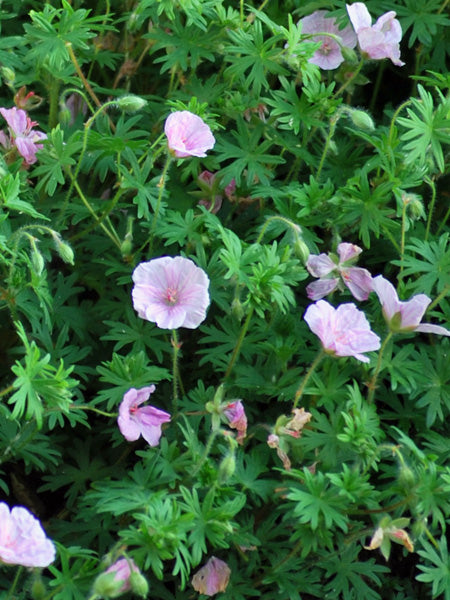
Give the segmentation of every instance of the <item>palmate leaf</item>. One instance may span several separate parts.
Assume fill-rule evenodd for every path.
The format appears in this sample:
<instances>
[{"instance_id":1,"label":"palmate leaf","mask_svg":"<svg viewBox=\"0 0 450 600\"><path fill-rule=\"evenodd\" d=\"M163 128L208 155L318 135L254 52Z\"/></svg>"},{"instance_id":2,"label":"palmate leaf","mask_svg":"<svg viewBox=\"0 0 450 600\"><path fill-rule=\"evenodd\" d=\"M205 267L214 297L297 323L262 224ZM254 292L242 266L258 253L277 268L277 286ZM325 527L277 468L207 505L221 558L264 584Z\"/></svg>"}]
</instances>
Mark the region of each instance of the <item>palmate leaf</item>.
<instances>
[{"instance_id":1,"label":"palmate leaf","mask_svg":"<svg viewBox=\"0 0 450 600\"><path fill-rule=\"evenodd\" d=\"M234 178L238 187L242 182L242 175L246 170L246 181L249 186L258 182L268 185L274 174L270 166L282 164L286 161L281 156L267 153L273 146L273 142L269 140L260 141L264 134L264 124L258 125L252 129L241 117L237 119L237 130L231 134L236 141L236 144L224 135L216 144L215 149L219 162L232 161L229 165L223 168L220 173L223 177L223 184L227 185Z\"/></svg>"},{"instance_id":2,"label":"palmate leaf","mask_svg":"<svg viewBox=\"0 0 450 600\"><path fill-rule=\"evenodd\" d=\"M416 576L416 580L432 584L432 598L441 598L446 600L450 600L450 558L445 537L441 537L438 543L439 547L438 550L428 542L423 541L423 550L418 550L418 554L426 561L425 564L418 564L418 568L424 572Z\"/></svg>"},{"instance_id":3,"label":"palmate leaf","mask_svg":"<svg viewBox=\"0 0 450 600\"><path fill-rule=\"evenodd\" d=\"M437 167L442 174L445 170L444 152L442 146L450 143L450 99L443 96L440 90L435 89L440 101L435 110L433 96L419 84L418 91L421 99L411 98L412 108L407 108L408 119L400 116L397 120L398 124L404 127L407 131L400 136L401 141L405 142L403 147L406 164L426 164L431 152Z\"/></svg>"},{"instance_id":4,"label":"palmate leaf","mask_svg":"<svg viewBox=\"0 0 450 600\"><path fill-rule=\"evenodd\" d=\"M400 20L404 36L408 29L412 27L408 41L408 47L412 47L417 40L423 45L430 46L435 39L436 33L439 26L445 27L450 25L450 20L441 7L442 3L441 0L403 0L404 7L401 2L395 5L395 10ZM388 0L381 3L386 11L392 10L392 2Z\"/></svg>"}]
</instances>

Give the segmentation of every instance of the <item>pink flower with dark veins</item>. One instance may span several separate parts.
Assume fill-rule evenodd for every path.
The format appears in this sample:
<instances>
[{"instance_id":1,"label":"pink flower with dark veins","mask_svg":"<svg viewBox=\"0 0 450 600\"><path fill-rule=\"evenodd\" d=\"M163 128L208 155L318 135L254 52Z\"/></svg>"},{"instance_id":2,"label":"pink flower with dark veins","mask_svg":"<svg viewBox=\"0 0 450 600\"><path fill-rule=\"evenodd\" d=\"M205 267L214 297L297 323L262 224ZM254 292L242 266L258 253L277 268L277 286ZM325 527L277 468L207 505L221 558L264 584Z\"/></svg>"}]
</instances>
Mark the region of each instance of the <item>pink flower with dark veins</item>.
<instances>
[{"instance_id":1,"label":"pink flower with dark veins","mask_svg":"<svg viewBox=\"0 0 450 600\"><path fill-rule=\"evenodd\" d=\"M150 446L157 446L162 434L161 424L171 421L168 413L149 405L141 407L140 405L144 403L156 389L154 385L139 389L131 388L125 394L119 408L118 425L121 432L127 441L136 441L141 435L148 442Z\"/></svg>"},{"instance_id":2,"label":"pink flower with dark veins","mask_svg":"<svg viewBox=\"0 0 450 600\"><path fill-rule=\"evenodd\" d=\"M0 563L30 567L48 567L55 559L55 548L53 542L47 538L40 522L24 507L19 506L13 507L11 511L6 503L0 502Z\"/></svg>"},{"instance_id":3,"label":"pink flower with dark veins","mask_svg":"<svg viewBox=\"0 0 450 600\"><path fill-rule=\"evenodd\" d=\"M225 562L213 556L208 561L192 578L192 585L196 591L207 596L212 596L218 593L226 590L229 580L231 574L231 570Z\"/></svg>"},{"instance_id":4,"label":"pink flower with dark veins","mask_svg":"<svg viewBox=\"0 0 450 600\"><path fill-rule=\"evenodd\" d=\"M402 29L394 11L390 11L379 17L375 24L372 26L372 20L365 3L357 2L350 5L346 5L349 17L357 35L359 46L362 52L372 59L381 59L388 58L397 66L403 66L405 63L400 60L400 49L399 45L402 35Z\"/></svg>"},{"instance_id":5,"label":"pink flower with dark veins","mask_svg":"<svg viewBox=\"0 0 450 600\"><path fill-rule=\"evenodd\" d=\"M376 350L380 348L380 338L370 330L370 326L363 312L357 309L353 303L342 304L336 309L324 300L320 300L307 308L304 317L310 328L320 339L325 351L338 357L351 356L363 362L369 362L369 358L364 355L365 352Z\"/></svg>"},{"instance_id":6,"label":"pink flower with dark veins","mask_svg":"<svg viewBox=\"0 0 450 600\"><path fill-rule=\"evenodd\" d=\"M0 108L0 113L7 122L10 134L10 146L16 146L18 151L25 160L25 164L30 165L36 163L36 152L44 147L38 142L47 138L46 134L33 128L37 123L30 120L24 110L14 107L10 109ZM3 135L1 142L5 146L5 140Z\"/></svg>"},{"instance_id":7,"label":"pink flower with dark veins","mask_svg":"<svg viewBox=\"0 0 450 600\"><path fill-rule=\"evenodd\" d=\"M372 290L372 276L368 270L358 267L352 266L352 263L362 251L358 246L348 243L340 243L337 248L338 256L331 254L310 255L307 261L306 266L311 275L319 278L319 280L308 285L306 289L308 297L312 300L317 300L322 298L338 288L342 288L343 283L357 300L366 300Z\"/></svg>"},{"instance_id":8,"label":"pink flower with dark veins","mask_svg":"<svg viewBox=\"0 0 450 600\"><path fill-rule=\"evenodd\" d=\"M430 324L420 324L422 318L428 306L431 302L430 298L424 294L419 294L414 296L408 301L400 301L397 293L394 287L390 282L380 275L373 279L373 288L381 303L384 317L389 326L390 330L395 333L405 333L414 331L418 332L431 333L439 335L450 336L450 331L441 326Z\"/></svg>"},{"instance_id":9,"label":"pink flower with dark veins","mask_svg":"<svg viewBox=\"0 0 450 600\"><path fill-rule=\"evenodd\" d=\"M191 156L202 157L206 157L206 151L212 149L215 143L215 139L210 128L199 116L187 111L178 111L170 114L166 120L164 130L167 137L169 150L177 158L183 158Z\"/></svg>"},{"instance_id":10,"label":"pink flower with dark veins","mask_svg":"<svg viewBox=\"0 0 450 600\"><path fill-rule=\"evenodd\" d=\"M322 42L321 46L308 61L325 70L336 69L344 60L341 50L341 45L350 48L355 48L357 39L355 34L349 25L340 30L335 19L328 17L329 11L325 10L319 10L300 20L303 34L319 34L312 37L311 40L315 42ZM322 33L330 33L340 38L340 44L330 36L326 35L319 35Z\"/></svg>"},{"instance_id":11,"label":"pink flower with dark veins","mask_svg":"<svg viewBox=\"0 0 450 600\"><path fill-rule=\"evenodd\" d=\"M182 257L162 257L138 264L133 273L134 286L132 291L133 305L138 314L142 318L155 323L159 327L163 329L175 329L182 327L193 329L197 328L206 317L206 311L210 302L208 290L209 284L209 279L205 272L189 259Z\"/></svg>"}]
</instances>

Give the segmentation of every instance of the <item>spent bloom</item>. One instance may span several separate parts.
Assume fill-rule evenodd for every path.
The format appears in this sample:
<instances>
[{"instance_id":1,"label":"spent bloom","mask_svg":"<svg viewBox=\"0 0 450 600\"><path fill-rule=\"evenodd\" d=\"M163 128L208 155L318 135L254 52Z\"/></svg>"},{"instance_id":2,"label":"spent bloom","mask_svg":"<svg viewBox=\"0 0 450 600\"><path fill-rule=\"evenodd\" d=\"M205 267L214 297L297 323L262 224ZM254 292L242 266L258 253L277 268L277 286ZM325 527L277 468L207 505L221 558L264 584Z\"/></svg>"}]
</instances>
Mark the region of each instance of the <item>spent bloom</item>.
<instances>
[{"instance_id":1,"label":"spent bloom","mask_svg":"<svg viewBox=\"0 0 450 600\"><path fill-rule=\"evenodd\" d=\"M450 336L450 331L441 326L430 324L420 324L422 318L428 306L431 302L430 298L424 294L419 294L414 296L408 301L400 301L394 287L390 282L380 275L373 279L373 288L381 303L384 317L389 326L390 330L395 333L408 332L414 331L426 333L432 333L440 335Z\"/></svg>"},{"instance_id":2,"label":"spent bloom","mask_svg":"<svg viewBox=\"0 0 450 600\"><path fill-rule=\"evenodd\" d=\"M342 283L346 286L357 300L366 300L372 290L372 276L366 269L352 266L352 263L362 251L358 246L348 243L340 243L337 248L338 256L331 254L310 255L307 261L306 266L310 274L320 279L308 285L306 289L308 297L312 300L318 300L340 287L342 288Z\"/></svg>"},{"instance_id":3,"label":"spent bloom","mask_svg":"<svg viewBox=\"0 0 450 600\"><path fill-rule=\"evenodd\" d=\"M140 405L147 401L150 396L155 390L155 386L151 385L140 389L131 388L125 394L119 408L118 425L121 432L127 441L136 441L141 435L148 442L150 446L157 446L159 442L162 432L161 428L162 424L170 421L170 416L168 413L149 405L141 407Z\"/></svg>"},{"instance_id":4,"label":"spent bloom","mask_svg":"<svg viewBox=\"0 0 450 600\"><path fill-rule=\"evenodd\" d=\"M38 123L31 121L24 110L14 107L10 109L0 108L0 113L4 118L8 125L10 136L9 141L4 132L0 132L0 143L6 148L16 147L21 156L25 159L25 164L30 165L36 163L36 152L44 146L38 142L47 138L46 134L32 128Z\"/></svg>"},{"instance_id":5,"label":"spent bloom","mask_svg":"<svg viewBox=\"0 0 450 600\"><path fill-rule=\"evenodd\" d=\"M218 593L226 590L229 580L231 574L231 570L225 562L213 556L208 561L192 578L192 585L197 592L208 596L212 596Z\"/></svg>"},{"instance_id":6,"label":"spent bloom","mask_svg":"<svg viewBox=\"0 0 450 600\"><path fill-rule=\"evenodd\" d=\"M320 300L307 308L304 317L310 328L320 339L326 352L340 357L351 356L363 362L369 362L369 358L362 353L380 349L380 338L370 330L370 326L363 312L357 309L353 303L342 304L336 309L324 300Z\"/></svg>"},{"instance_id":7,"label":"spent bloom","mask_svg":"<svg viewBox=\"0 0 450 600\"><path fill-rule=\"evenodd\" d=\"M347 26L340 30L335 19L327 16L329 11L323 10L319 10L300 20L303 34L319 34L312 37L312 41L317 42L322 42L321 46L308 61L325 70L336 69L344 60L341 50L341 46L353 49L356 45L356 36L351 27ZM335 39L328 35L319 35L322 34L331 34L340 38L340 43Z\"/></svg>"},{"instance_id":8,"label":"spent bloom","mask_svg":"<svg viewBox=\"0 0 450 600\"><path fill-rule=\"evenodd\" d=\"M191 156L202 157L206 157L206 151L212 149L215 143L215 139L209 127L199 116L187 111L178 111L170 114L166 120L164 130L167 137L169 149L174 156L178 158L183 158Z\"/></svg>"},{"instance_id":9,"label":"spent bloom","mask_svg":"<svg viewBox=\"0 0 450 600\"><path fill-rule=\"evenodd\" d=\"M162 257L138 264L132 275L134 285L132 292L133 305L138 314L142 318L155 323L161 329L175 329L182 327L193 329L197 328L206 317L206 311L210 302L208 290L209 284L209 278L203 270L195 265L192 260L182 257Z\"/></svg>"},{"instance_id":10,"label":"spent bloom","mask_svg":"<svg viewBox=\"0 0 450 600\"><path fill-rule=\"evenodd\" d=\"M224 410L224 414L228 421L229 426L233 429L236 429L238 434L236 439L238 443L242 443L242 442L246 435L247 427L247 419L242 401L240 400L236 400L227 404Z\"/></svg>"},{"instance_id":11,"label":"spent bloom","mask_svg":"<svg viewBox=\"0 0 450 600\"><path fill-rule=\"evenodd\" d=\"M13 507L11 511L6 503L0 502L0 563L30 567L48 567L55 559L55 548L53 542L47 538L39 520L35 517L24 507L19 506Z\"/></svg>"},{"instance_id":12,"label":"spent bloom","mask_svg":"<svg viewBox=\"0 0 450 600\"><path fill-rule=\"evenodd\" d=\"M394 11L390 11L379 17L375 24L372 26L372 20L365 3L357 2L350 5L346 5L349 17L357 35L359 47L370 59L381 59L388 58L397 66L403 66L405 63L400 60L400 49L399 45L402 35L402 29Z\"/></svg>"}]
</instances>

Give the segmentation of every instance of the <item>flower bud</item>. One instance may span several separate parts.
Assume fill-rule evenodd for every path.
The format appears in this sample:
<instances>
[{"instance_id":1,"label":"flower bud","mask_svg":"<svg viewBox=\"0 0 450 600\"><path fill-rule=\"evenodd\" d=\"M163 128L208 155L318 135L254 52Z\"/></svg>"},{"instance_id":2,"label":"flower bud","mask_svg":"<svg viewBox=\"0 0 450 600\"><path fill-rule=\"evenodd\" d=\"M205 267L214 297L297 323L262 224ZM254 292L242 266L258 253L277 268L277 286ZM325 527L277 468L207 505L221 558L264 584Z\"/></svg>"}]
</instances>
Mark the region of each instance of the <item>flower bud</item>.
<instances>
[{"instance_id":1,"label":"flower bud","mask_svg":"<svg viewBox=\"0 0 450 600\"><path fill-rule=\"evenodd\" d=\"M310 253L309 249L305 242L299 237L298 236L294 243L294 251L296 256L297 256L305 265L309 257Z\"/></svg>"},{"instance_id":2,"label":"flower bud","mask_svg":"<svg viewBox=\"0 0 450 600\"><path fill-rule=\"evenodd\" d=\"M53 231L51 234L55 245L56 250L61 258L64 262L73 265L74 263L74 253L72 249L68 243L62 241L61 237L57 232Z\"/></svg>"},{"instance_id":3,"label":"flower bud","mask_svg":"<svg viewBox=\"0 0 450 600\"><path fill-rule=\"evenodd\" d=\"M13 70L8 67L4 66L0 68L0 72L5 81L5 83L9 86L13 85L16 78L15 73Z\"/></svg>"},{"instance_id":4,"label":"flower bud","mask_svg":"<svg viewBox=\"0 0 450 600\"><path fill-rule=\"evenodd\" d=\"M133 95L127 95L117 99L117 104L119 108L127 112L135 112L141 110L147 103L147 101L139 96Z\"/></svg>"},{"instance_id":5,"label":"flower bud","mask_svg":"<svg viewBox=\"0 0 450 600\"><path fill-rule=\"evenodd\" d=\"M406 490L410 490L416 483L416 479L412 470L405 464L401 464L398 479L400 485Z\"/></svg>"},{"instance_id":6,"label":"flower bud","mask_svg":"<svg viewBox=\"0 0 450 600\"><path fill-rule=\"evenodd\" d=\"M354 109L349 112L352 121L354 125L360 129L368 131L374 131L375 127L374 123L370 115L366 112L358 109Z\"/></svg>"},{"instance_id":7,"label":"flower bud","mask_svg":"<svg viewBox=\"0 0 450 600\"><path fill-rule=\"evenodd\" d=\"M233 475L235 471L236 467L236 462L235 458L234 453L230 453L225 456L222 460L219 466L218 473L218 480L221 485L225 484Z\"/></svg>"},{"instance_id":8,"label":"flower bud","mask_svg":"<svg viewBox=\"0 0 450 600\"><path fill-rule=\"evenodd\" d=\"M33 239L31 242L31 259L32 265L34 270L37 275L41 275L43 271L45 266L45 262Z\"/></svg>"},{"instance_id":9,"label":"flower bud","mask_svg":"<svg viewBox=\"0 0 450 600\"><path fill-rule=\"evenodd\" d=\"M111 572L104 572L97 577L94 582L93 588L93 592L99 596L103 598L115 598L121 595L122 591L123 583L115 578L115 573Z\"/></svg>"},{"instance_id":10,"label":"flower bud","mask_svg":"<svg viewBox=\"0 0 450 600\"><path fill-rule=\"evenodd\" d=\"M357 62L357 57L356 52L352 49L344 45L343 45L339 47L342 54L342 55L347 62Z\"/></svg>"},{"instance_id":11,"label":"flower bud","mask_svg":"<svg viewBox=\"0 0 450 600\"><path fill-rule=\"evenodd\" d=\"M47 590L41 577L39 572L34 577L31 587L30 593L32 600L43 600L47 595Z\"/></svg>"},{"instance_id":12,"label":"flower bud","mask_svg":"<svg viewBox=\"0 0 450 600\"><path fill-rule=\"evenodd\" d=\"M244 315L244 310L241 301L237 297L233 299L231 307L231 313L237 320L241 321Z\"/></svg>"},{"instance_id":13,"label":"flower bud","mask_svg":"<svg viewBox=\"0 0 450 600\"><path fill-rule=\"evenodd\" d=\"M129 579L131 589L136 595L146 599L149 589L149 585L147 581L143 575L139 572L131 572Z\"/></svg>"}]
</instances>

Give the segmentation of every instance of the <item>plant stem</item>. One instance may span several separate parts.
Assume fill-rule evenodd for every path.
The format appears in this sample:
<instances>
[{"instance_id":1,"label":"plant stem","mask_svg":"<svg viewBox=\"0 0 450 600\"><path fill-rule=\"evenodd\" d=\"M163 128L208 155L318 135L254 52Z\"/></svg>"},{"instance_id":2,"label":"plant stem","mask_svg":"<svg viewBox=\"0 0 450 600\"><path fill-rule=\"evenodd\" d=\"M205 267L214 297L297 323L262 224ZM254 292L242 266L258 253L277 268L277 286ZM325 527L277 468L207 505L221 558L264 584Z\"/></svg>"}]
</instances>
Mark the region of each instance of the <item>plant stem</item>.
<instances>
[{"instance_id":1,"label":"plant stem","mask_svg":"<svg viewBox=\"0 0 450 600\"><path fill-rule=\"evenodd\" d=\"M402 209L401 232L400 257L400 266L399 273L397 277L399 283L403 276L404 260L405 243L406 217L406 209L407 205L406 201L402 198L402 205L403 203Z\"/></svg>"},{"instance_id":2,"label":"plant stem","mask_svg":"<svg viewBox=\"0 0 450 600\"><path fill-rule=\"evenodd\" d=\"M316 179L319 180L326 156L327 156L330 144L336 128L337 122L337 118L333 117L330 122L330 126L328 134L326 139L325 144L320 161L318 169L316 175Z\"/></svg>"},{"instance_id":3,"label":"plant stem","mask_svg":"<svg viewBox=\"0 0 450 600\"><path fill-rule=\"evenodd\" d=\"M58 123L58 112L60 81L54 77L52 77L49 90L49 102L50 106L49 111L49 127L52 129L56 127Z\"/></svg>"},{"instance_id":4,"label":"plant stem","mask_svg":"<svg viewBox=\"0 0 450 600\"><path fill-rule=\"evenodd\" d=\"M172 410L174 417L178 411L178 401L179 397L178 390L178 385L180 384L181 391L183 392L183 388L180 377L178 362L178 358L181 345L178 339L177 332L174 328L172 334L171 344L173 349L173 359L172 363L173 373L173 393Z\"/></svg>"},{"instance_id":5,"label":"plant stem","mask_svg":"<svg viewBox=\"0 0 450 600\"><path fill-rule=\"evenodd\" d=\"M220 430L218 429L213 429L210 434L207 441L204 452L202 457L193 470L191 474L192 479L200 470L203 465L206 461L208 457L215 439Z\"/></svg>"},{"instance_id":6,"label":"plant stem","mask_svg":"<svg viewBox=\"0 0 450 600\"><path fill-rule=\"evenodd\" d=\"M9 600L13 598L14 597L13 595L18 582L20 576L23 570L23 566L20 566L17 570L15 576L15 577L7 595L5 600Z\"/></svg>"},{"instance_id":7,"label":"plant stem","mask_svg":"<svg viewBox=\"0 0 450 600\"><path fill-rule=\"evenodd\" d=\"M228 378L240 353L241 347L248 329L254 310L253 307L251 307L243 324L238 340L236 344L229 363L224 377L226 379Z\"/></svg>"},{"instance_id":8,"label":"plant stem","mask_svg":"<svg viewBox=\"0 0 450 600\"><path fill-rule=\"evenodd\" d=\"M260 244L265 233L268 227L272 221L277 220L282 222L286 224L294 230L297 235L301 232L301 228L290 220L284 217L277 215L275 215L268 218L264 224L256 241L257 244Z\"/></svg>"},{"instance_id":9,"label":"plant stem","mask_svg":"<svg viewBox=\"0 0 450 600\"><path fill-rule=\"evenodd\" d=\"M152 240L157 223L158 218L160 210L162 199L166 183L167 176L168 170L172 160L171 154L167 154L166 162L165 162L161 176L158 184L159 190L158 197L150 230L150 242Z\"/></svg>"},{"instance_id":10,"label":"plant stem","mask_svg":"<svg viewBox=\"0 0 450 600\"><path fill-rule=\"evenodd\" d=\"M392 118L391 121L389 132L388 144L391 149L392 147L394 132L395 122L399 114L404 108L408 106L412 103L412 102L411 98L401 104L394 113Z\"/></svg>"},{"instance_id":11,"label":"plant stem","mask_svg":"<svg viewBox=\"0 0 450 600\"><path fill-rule=\"evenodd\" d=\"M424 239L427 243L429 235L431 226L431 221L434 211L435 204L436 198L436 187L433 180L426 178L425 182L428 184L431 189L432 195L428 210L428 215L425 235Z\"/></svg>"},{"instance_id":12,"label":"plant stem","mask_svg":"<svg viewBox=\"0 0 450 600\"><path fill-rule=\"evenodd\" d=\"M66 45L70 58L78 75L82 82L86 90L96 105L101 109L102 105L82 71L74 53L71 42L67 42Z\"/></svg>"},{"instance_id":13,"label":"plant stem","mask_svg":"<svg viewBox=\"0 0 450 600\"><path fill-rule=\"evenodd\" d=\"M310 378L321 361L325 354L325 353L322 347L318 354L303 378L295 394L293 406L293 409L295 409L301 397Z\"/></svg>"},{"instance_id":14,"label":"plant stem","mask_svg":"<svg viewBox=\"0 0 450 600\"><path fill-rule=\"evenodd\" d=\"M76 409L85 410L89 410L103 416L112 417L117 417L119 413L109 413L90 406L88 405L77 405L73 404L69 406L70 410Z\"/></svg>"},{"instance_id":15,"label":"plant stem","mask_svg":"<svg viewBox=\"0 0 450 600\"><path fill-rule=\"evenodd\" d=\"M371 379L368 385L369 390L367 398L367 403L372 403L376 388L376 383L379 373L381 369L382 361L382 357L387 345L387 344L393 335L392 331L389 332L382 344L378 356L377 364L375 370Z\"/></svg>"},{"instance_id":16,"label":"plant stem","mask_svg":"<svg viewBox=\"0 0 450 600\"><path fill-rule=\"evenodd\" d=\"M361 59L356 69L355 70L346 82L342 84L340 88L333 94L333 98L336 98L343 93L353 80L357 77L360 72L362 68L364 63L364 59Z\"/></svg>"},{"instance_id":17,"label":"plant stem","mask_svg":"<svg viewBox=\"0 0 450 600\"><path fill-rule=\"evenodd\" d=\"M14 388L14 384L12 384L0 391L0 397L2 397L9 394Z\"/></svg>"}]
</instances>

